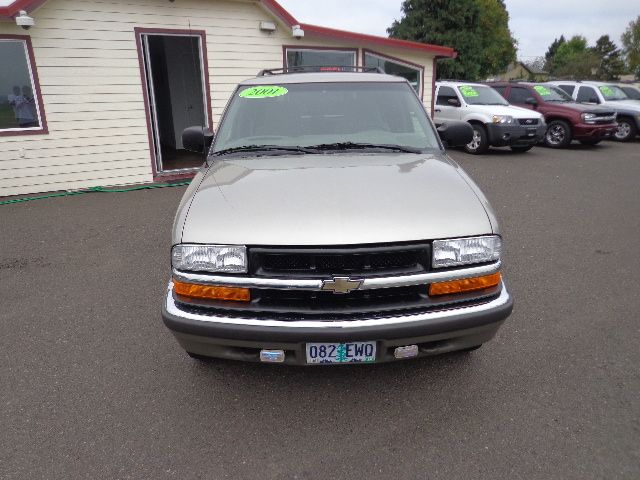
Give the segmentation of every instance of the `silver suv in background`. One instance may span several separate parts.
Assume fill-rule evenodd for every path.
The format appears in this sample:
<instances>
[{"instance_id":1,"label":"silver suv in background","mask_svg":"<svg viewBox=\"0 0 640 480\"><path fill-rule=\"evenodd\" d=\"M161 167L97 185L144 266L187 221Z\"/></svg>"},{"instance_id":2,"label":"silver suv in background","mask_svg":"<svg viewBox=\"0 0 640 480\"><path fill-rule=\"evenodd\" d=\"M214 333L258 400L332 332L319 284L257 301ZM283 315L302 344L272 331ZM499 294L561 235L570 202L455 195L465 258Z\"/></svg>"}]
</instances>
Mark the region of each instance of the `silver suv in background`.
<instances>
[{"instance_id":1,"label":"silver suv in background","mask_svg":"<svg viewBox=\"0 0 640 480\"><path fill-rule=\"evenodd\" d=\"M451 81L436 82L434 118L436 125L453 120L459 120L467 122L471 125L474 131L473 140L464 147L468 153L479 154L486 152L490 146L502 147L509 146L513 152L525 152L529 150L544 138L546 127L543 115L534 111L510 105L497 91L488 86L474 83Z\"/></svg>"},{"instance_id":2,"label":"silver suv in background","mask_svg":"<svg viewBox=\"0 0 640 480\"><path fill-rule=\"evenodd\" d=\"M631 99L621 88L612 83L589 81L552 81L547 83L557 86L570 95L576 102L598 105L603 105L616 111L617 117L618 128L614 136L616 140L624 142L633 140L640 132L640 101Z\"/></svg>"},{"instance_id":3,"label":"silver suv in background","mask_svg":"<svg viewBox=\"0 0 640 480\"><path fill-rule=\"evenodd\" d=\"M211 134L204 135L200 127L185 130L184 145L192 151L208 152L206 163L188 187L175 218L171 256L172 273L161 310L164 322L190 356L197 358L216 357L259 362L307 365L387 362L459 350L472 351L492 338L513 307L501 275L502 238L494 212L476 184L444 151L443 141L454 146L469 143L472 129L465 122L446 122L436 131L413 87L403 78L376 73L266 73L241 83L233 93L210 149Z\"/></svg>"}]
</instances>

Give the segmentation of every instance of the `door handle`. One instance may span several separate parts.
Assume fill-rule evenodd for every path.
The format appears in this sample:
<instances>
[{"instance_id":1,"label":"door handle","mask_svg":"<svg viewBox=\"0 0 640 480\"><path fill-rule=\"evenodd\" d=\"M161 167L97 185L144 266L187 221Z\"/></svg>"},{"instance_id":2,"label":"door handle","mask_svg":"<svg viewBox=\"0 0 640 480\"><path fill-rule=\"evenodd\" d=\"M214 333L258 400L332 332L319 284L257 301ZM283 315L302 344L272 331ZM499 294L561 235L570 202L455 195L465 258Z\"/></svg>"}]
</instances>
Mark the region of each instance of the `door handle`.
<instances>
[{"instance_id":1,"label":"door handle","mask_svg":"<svg viewBox=\"0 0 640 480\"><path fill-rule=\"evenodd\" d=\"M433 111L437 112L441 112L441 109L436 109Z\"/></svg>"}]
</instances>

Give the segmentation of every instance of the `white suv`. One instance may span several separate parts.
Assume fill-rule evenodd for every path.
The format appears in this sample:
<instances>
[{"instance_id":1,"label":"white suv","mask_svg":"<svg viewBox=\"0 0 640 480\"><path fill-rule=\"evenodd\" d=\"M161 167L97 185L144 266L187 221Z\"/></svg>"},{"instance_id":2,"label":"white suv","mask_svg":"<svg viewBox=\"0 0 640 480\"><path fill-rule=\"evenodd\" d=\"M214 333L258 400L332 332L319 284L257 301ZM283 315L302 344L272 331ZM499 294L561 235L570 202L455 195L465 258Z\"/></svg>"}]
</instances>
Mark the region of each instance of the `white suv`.
<instances>
[{"instance_id":1,"label":"white suv","mask_svg":"<svg viewBox=\"0 0 640 480\"><path fill-rule=\"evenodd\" d=\"M486 152L489 146L509 146L515 152L526 152L543 139L546 129L544 118L542 114L523 108L512 106L496 91L488 86L474 83L451 81L436 82L436 100L434 120L437 125L450 120L462 120L470 123L474 130L474 139L464 148L468 153L479 154Z\"/></svg>"},{"instance_id":2,"label":"white suv","mask_svg":"<svg viewBox=\"0 0 640 480\"><path fill-rule=\"evenodd\" d=\"M608 107L616 111L617 117L618 128L614 136L616 140L625 142L630 141L640 133L640 101L631 99L625 92L616 85L611 83L590 81L553 81L548 83L557 86L570 95L578 102L593 104L604 104Z\"/></svg>"}]
</instances>

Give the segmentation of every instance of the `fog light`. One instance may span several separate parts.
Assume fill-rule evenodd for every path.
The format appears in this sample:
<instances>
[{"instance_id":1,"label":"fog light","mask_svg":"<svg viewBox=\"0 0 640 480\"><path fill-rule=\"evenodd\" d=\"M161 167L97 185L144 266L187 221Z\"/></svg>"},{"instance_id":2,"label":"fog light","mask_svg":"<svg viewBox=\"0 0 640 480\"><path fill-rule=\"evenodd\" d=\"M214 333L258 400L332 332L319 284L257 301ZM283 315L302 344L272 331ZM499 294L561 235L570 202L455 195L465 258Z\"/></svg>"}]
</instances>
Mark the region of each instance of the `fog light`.
<instances>
[{"instance_id":1,"label":"fog light","mask_svg":"<svg viewBox=\"0 0 640 480\"><path fill-rule=\"evenodd\" d=\"M402 359L415 357L419 354L419 349L417 345L411 345L407 346L397 347L394 351L394 357L397 359Z\"/></svg>"},{"instance_id":2,"label":"fog light","mask_svg":"<svg viewBox=\"0 0 640 480\"><path fill-rule=\"evenodd\" d=\"M284 350L266 350L264 349L260 351L260 361L266 363L283 363L285 360L285 354Z\"/></svg>"}]
</instances>

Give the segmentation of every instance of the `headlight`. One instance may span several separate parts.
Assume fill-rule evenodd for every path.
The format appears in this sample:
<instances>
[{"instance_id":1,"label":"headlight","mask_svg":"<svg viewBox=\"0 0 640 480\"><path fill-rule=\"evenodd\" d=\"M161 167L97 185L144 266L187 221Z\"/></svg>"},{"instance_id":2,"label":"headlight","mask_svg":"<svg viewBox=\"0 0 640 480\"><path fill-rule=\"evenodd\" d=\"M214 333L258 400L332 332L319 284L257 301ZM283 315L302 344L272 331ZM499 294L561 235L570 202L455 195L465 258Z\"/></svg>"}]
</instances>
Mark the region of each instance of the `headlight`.
<instances>
[{"instance_id":1,"label":"headlight","mask_svg":"<svg viewBox=\"0 0 640 480\"><path fill-rule=\"evenodd\" d=\"M500 236L485 236L443 240L437 240L433 242L433 255L432 264L434 268L450 267L477 263L492 262L500 259L502 244Z\"/></svg>"},{"instance_id":2,"label":"headlight","mask_svg":"<svg viewBox=\"0 0 640 480\"><path fill-rule=\"evenodd\" d=\"M172 265L176 270L189 271L236 273L247 273L247 258L245 246L209 245L199 245L181 244L173 247L172 252Z\"/></svg>"},{"instance_id":3,"label":"headlight","mask_svg":"<svg viewBox=\"0 0 640 480\"><path fill-rule=\"evenodd\" d=\"M511 116L495 115L491 118L493 123L504 124L509 124L513 123L513 117Z\"/></svg>"},{"instance_id":4,"label":"headlight","mask_svg":"<svg viewBox=\"0 0 640 480\"><path fill-rule=\"evenodd\" d=\"M584 122L590 123L594 122L597 117L597 115L592 113L583 113L582 112L581 117Z\"/></svg>"}]
</instances>

